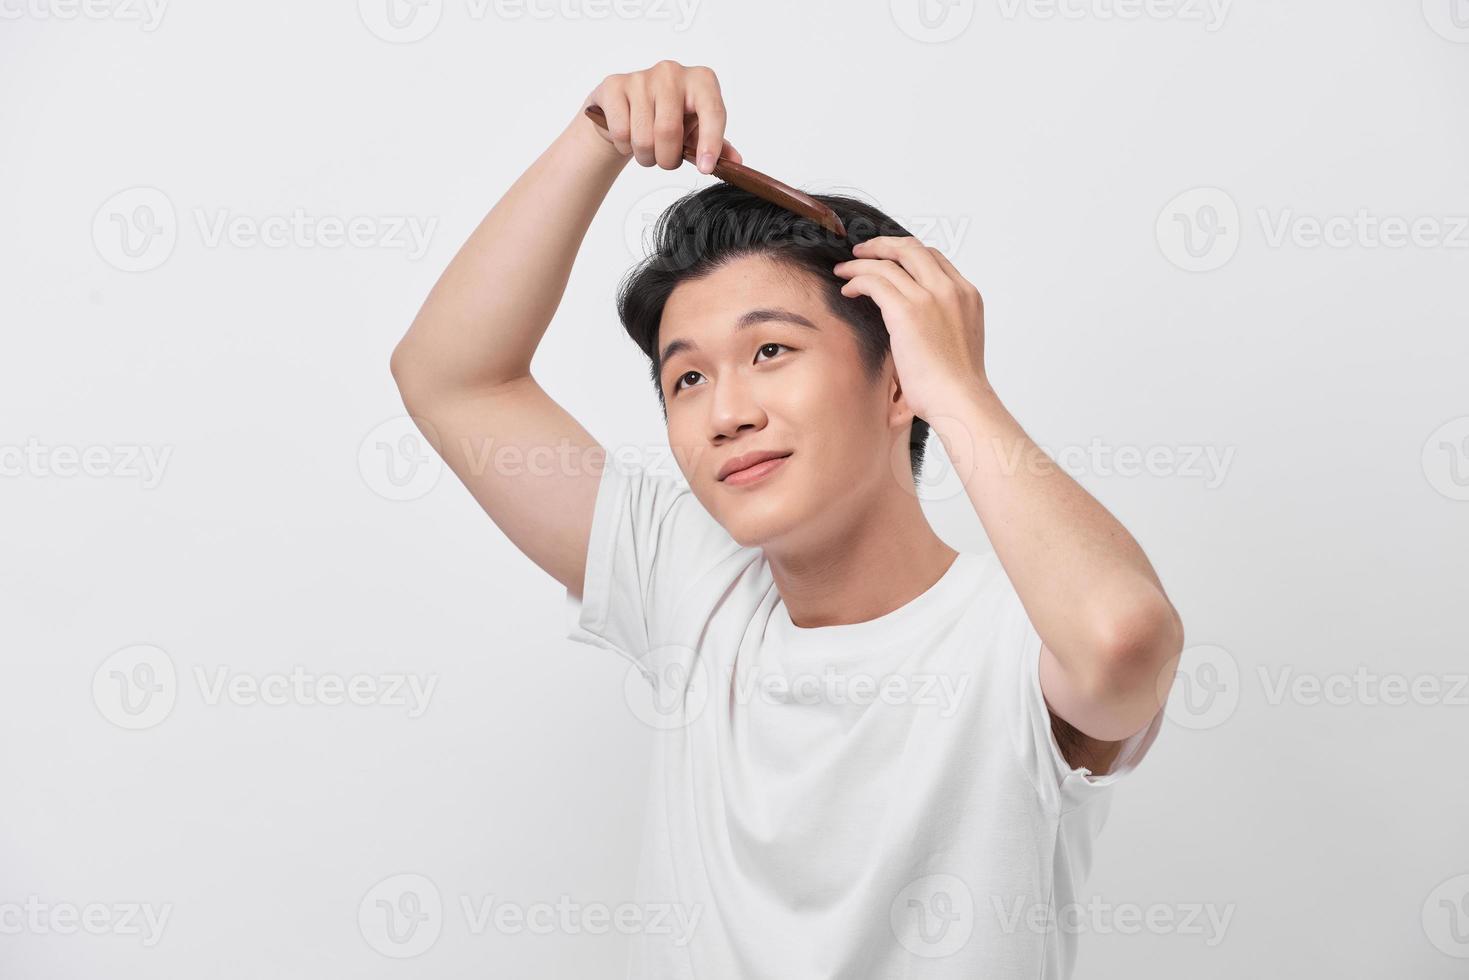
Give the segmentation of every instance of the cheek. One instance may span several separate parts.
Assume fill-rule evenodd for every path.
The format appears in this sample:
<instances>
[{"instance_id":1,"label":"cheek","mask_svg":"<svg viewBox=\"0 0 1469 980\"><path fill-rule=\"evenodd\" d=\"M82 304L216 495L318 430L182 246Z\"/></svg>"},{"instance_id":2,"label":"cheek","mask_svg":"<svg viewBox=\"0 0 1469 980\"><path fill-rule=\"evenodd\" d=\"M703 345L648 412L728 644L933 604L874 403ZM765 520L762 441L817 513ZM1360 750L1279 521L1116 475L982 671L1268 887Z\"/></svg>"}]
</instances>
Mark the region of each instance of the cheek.
<instances>
[{"instance_id":1,"label":"cheek","mask_svg":"<svg viewBox=\"0 0 1469 980\"><path fill-rule=\"evenodd\" d=\"M854 383L828 377L790 386L782 402L784 417L782 427L792 431L796 446L819 464L812 468L812 477L822 481L847 479L856 461L877 451L882 442L881 426L873 423L873 403Z\"/></svg>"},{"instance_id":2,"label":"cheek","mask_svg":"<svg viewBox=\"0 0 1469 980\"><path fill-rule=\"evenodd\" d=\"M805 415L814 419L837 420L840 428L851 428L854 422L868 418L874 409L874 393L868 390L863 378L849 376L838 369L829 368L804 373L797 384L789 386L790 397L788 401Z\"/></svg>"},{"instance_id":3,"label":"cheek","mask_svg":"<svg viewBox=\"0 0 1469 980\"><path fill-rule=\"evenodd\" d=\"M692 484L695 480L696 475L701 474L705 468L715 465L704 455L709 450L701 441L692 423L681 414L670 413L666 431L669 447L672 451L674 459L666 465L677 468L684 479Z\"/></svg>"}]
</instances>

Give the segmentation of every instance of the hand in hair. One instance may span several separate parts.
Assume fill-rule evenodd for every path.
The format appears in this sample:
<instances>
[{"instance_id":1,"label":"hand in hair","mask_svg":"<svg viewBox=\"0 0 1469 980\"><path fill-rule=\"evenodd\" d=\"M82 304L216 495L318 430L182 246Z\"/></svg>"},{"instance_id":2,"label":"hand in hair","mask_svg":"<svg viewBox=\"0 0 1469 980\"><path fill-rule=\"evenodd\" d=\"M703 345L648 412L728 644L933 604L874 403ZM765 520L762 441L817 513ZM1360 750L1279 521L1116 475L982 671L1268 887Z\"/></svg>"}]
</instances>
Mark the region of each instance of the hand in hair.
<instances>
[{"instance_id":1,"label":"hand in hair","mask_svg":"<svg viewBox=\"0 0 1469 980\"><path fill-rule=\"evenodd\" d=\"M888 330L894 365L907 403L917 416L929 419L948 414L955 398L990 390L983 359L984 315L981 294L938 249L926 245L914 237L879 236L853 246L854 259L836 264L832 271L848 280L841 288L842 296L869 296L879 307Z\"/></svg>"}]
</instances>

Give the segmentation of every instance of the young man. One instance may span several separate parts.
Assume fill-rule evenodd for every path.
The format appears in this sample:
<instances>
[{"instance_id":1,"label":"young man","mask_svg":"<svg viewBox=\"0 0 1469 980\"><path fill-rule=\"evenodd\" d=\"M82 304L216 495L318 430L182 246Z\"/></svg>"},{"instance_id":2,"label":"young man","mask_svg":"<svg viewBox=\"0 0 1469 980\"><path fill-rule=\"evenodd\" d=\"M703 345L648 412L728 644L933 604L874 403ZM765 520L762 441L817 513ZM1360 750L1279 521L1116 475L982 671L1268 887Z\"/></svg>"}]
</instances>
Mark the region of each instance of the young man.
<instances>
[{"instance_id":1,"label":"young man","mask_svg":"<svg viewBox=\"0 0 1469 980\"><path fill-rule=\"evenodd\" d=\"M660 220L653 257L624 284L618 308L625 328L648 356L682 477L617 458L556 473L484 465L487 447L570 447L598 460L596 441L543 392L528 371L590 220L630 154L644 166L677 167L686 113L697 115L700 153L740 156L723 138L725 111L713 73L664 61L648 71L608 77L589 97L609 118L606 137L580 113L499 202L450 264L392 358L407 408L457 475L517 547L566 586L575 617L569 636L620 653L651 687L659 727L638 893L646 917L633 942L631 976L680 978L993 977L1066 978L1074 962L1079 892L1114 783L1139 762L1156 737L1182 642L1181 623L1148 561L1127 530L1028 439L987 382L980 295L947 260L862 201L826 195L850 231L845 241L735 188L719 184L683 199ZM995 553L956 553L926 523L914 485L929 427L941 437Z\"/></svg>"}]
</instances>

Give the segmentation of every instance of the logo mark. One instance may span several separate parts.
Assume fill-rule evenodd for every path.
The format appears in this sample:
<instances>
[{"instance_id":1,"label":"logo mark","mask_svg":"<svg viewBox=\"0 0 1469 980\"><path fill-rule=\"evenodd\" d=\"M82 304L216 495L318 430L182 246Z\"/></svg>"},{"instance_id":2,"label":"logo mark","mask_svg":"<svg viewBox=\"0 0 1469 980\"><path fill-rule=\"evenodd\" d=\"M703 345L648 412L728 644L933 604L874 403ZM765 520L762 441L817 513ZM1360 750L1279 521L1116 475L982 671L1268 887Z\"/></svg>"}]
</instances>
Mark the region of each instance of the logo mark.
<instances>
[{"instance_id":1,"label":"logo mark","mask_svg":"<svg viewBox=\"0 0 1469 980\"><path fill-rule=\"evenodd\" d=\"M359 15L363 23L372 34L384 41L391 43L411 43L421 40L435 30L442 16L442 0L358 0Z\"/></svg>"},{"instance_id":2,"label":"logo mark","mask_svg":"<svg viewBox=\"0 0 1469 980\"><path fill-rule=\"evenodd\" d=\"M940 43L954 39L965 31L974 16L974 0L890 0L890 13L895 24L907 36L922 43Z\"/></svg>"},{"instance_id":3,"label":"logo mark","mask_svg":"<svg viewBox=\"0 0 1469 980\"><path fill-rule=\"evenodd\" d=\"M931 874L915 880L902 889L891 905L890 922L895 936L903 947L915 955L926 958L946 957L962 949L969 939L974 926L974 907L972 894L960 878L948 874Z\"/></svg>"},{"instance_id":4,"label":"logo mark","mask_svg":"<svg viewBox=\"0 0 1469 980\"><path fill-rule=\"evenodd\" d=\"M1443 38L1456 43L1469 43L1469 0L1422 0L1422 8L1425 19L1430 27Z\"/></svg>"},{"instance_id":5,"label":"logo mark","mask_svg":"<svg viewBox=\"0 0 1469 980\"><path fill-rule=\"evenodd\" d=\"M125 272L145 272L161 266L171 255L178 238L178 224L174 207L166 194L157 188L140 186L126 189L115 194L100 206L94 216L92 227L92 238L99 255L111 266Z\"/></svg>"},{"instance_id":6,"label":"logo mark","mask_svg":"<svg viewBox=\"0 0 1469 980\"><path fill-rule=\"evenodd\" d=\"M155 726L167 718L176 703L178 686L174 664L166 652L154 645L140 644L118 650L105 659L94 674L92 688L93 702L105 719L119 727L130 730L141 730Z\"/></svg>"},{"instance_id":7,"label":"logo mark","mask_svg":"<svg viewBox=\"0 0 1469 980\"><path fill-rule=\"evenodd\" d=\"M383 955L394 958L411 958L421 954L433 946L442 931L443 911L440 893L432 881L423 875L406 873L391 876L379 882L368 891L359 904L358 917L359 928L368 945Z\"/></svg>"},{"instance_id":8,"label":"logo mark","mask_svg":"<svg viewBox=\"0 0 1469 980\"><path fill-rule=\"evenodd\" d=\"M1425 443L1422 452L1422 465L1425 476L1432 487L1443 496L1453 500L1464 501L1469 500L1469 415L1448 421L1432 433Z\"/></svg>"},{"instance_id":9,"label":"logo mark","mask_svg":"<svg viewBox=\"0 0 1469 980\"><path fill-rule=\"evenodd\" d=\"M654 648L646 665L641 661L631 663L624 679L624 698L629 709L639 721L657 730L672 730L685 727L699 717L709 701L710 691L705 663L692 649L676 645Z\"/></svg>"},{"instance_id":10,"label":"logo mark","mask_svg":"<svg viewBox=\"0 0 1469 980\"><path fill-rule=\"evenodd\" d=\"M358 457L359 472L367 486L376 494L390 501L406 501L421 498L436 487L444 465L421 429L426 428L437 436L436 430L425 420L399 416L382 423L368 433L359 446Z\"/></svg>"},{"instance_id":11,"label":"logo mark","mask_svg":"<svg viewBox=\"0 0 1469 980\"><path fill-rule=\"evenodd\" d=\"M1240 216L1237 205L1228 193L1218 188L1201 186L1179 194L1164 206L1156 221L1156 236L1163 256L1179 268L1192 272L1212 271L1225 265L1235 255L1241 236Z\"/></svg>"},{"instance_id":12,"label":"logo mark","mask_svg":"<svg viewBox=\"0 0 1469 980\"><path fill-rule=\"evenodd\" d=\"M1449 956L1457 958L1469 958L1469 874L1461 874L1444 881L1431 891L1422 909L1422 925L1430 942L1435 948Z\"/></svg>"},{"instance_id":13,"label":"logo mark","mask_svg":"<svg viewBox=\"0 0 1469 980\"><path fill-rule=\"evenodd\" d=\"M1184 649L1164 707L1165 718L1185 728L1196 730L1211 729L1226 722L1237 708L1240 700L1241 687L1238 663L1225 648L1215 645L1199 645Z\"/></svg>"}]
</instances>

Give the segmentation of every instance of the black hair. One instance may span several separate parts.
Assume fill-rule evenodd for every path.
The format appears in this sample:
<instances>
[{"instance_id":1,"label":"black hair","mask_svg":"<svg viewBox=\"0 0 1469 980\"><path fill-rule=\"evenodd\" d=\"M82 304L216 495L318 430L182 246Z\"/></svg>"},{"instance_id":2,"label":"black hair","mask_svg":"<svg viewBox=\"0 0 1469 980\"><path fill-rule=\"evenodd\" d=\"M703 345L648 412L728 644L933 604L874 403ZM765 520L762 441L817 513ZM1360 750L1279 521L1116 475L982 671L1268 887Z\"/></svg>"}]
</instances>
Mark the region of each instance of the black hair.
<instances>
[{"instance_id":1,"label":"black hair","mask_svg":"<svg viewBox=\"0 0 1469 980\"><path fill-rule=\"evenodd\" d=\"M704 278L732 259L756 254L770 257L791 274L821 288L828 310L852 328L868 382L875 382L890 348L888 332L877 304L868 296L846 297L839 292L847 280L832 272L834 264L853 259L852 246L878 236L910 236L910 232L873 205L847 195L811 194L839 215L848 234L843 238L803 217L730 184L719 182L683 196L661 214L652 230L652 242L647 257L627 274L618 290L617 305L622 327L650 360L650 373L666 423L667 409L660 381L662 364L656 342L665 304L678 283ZM909 434L910 465L915 482L921 469L929 424L915 415Z\"/></svg>"}]
</instances>

